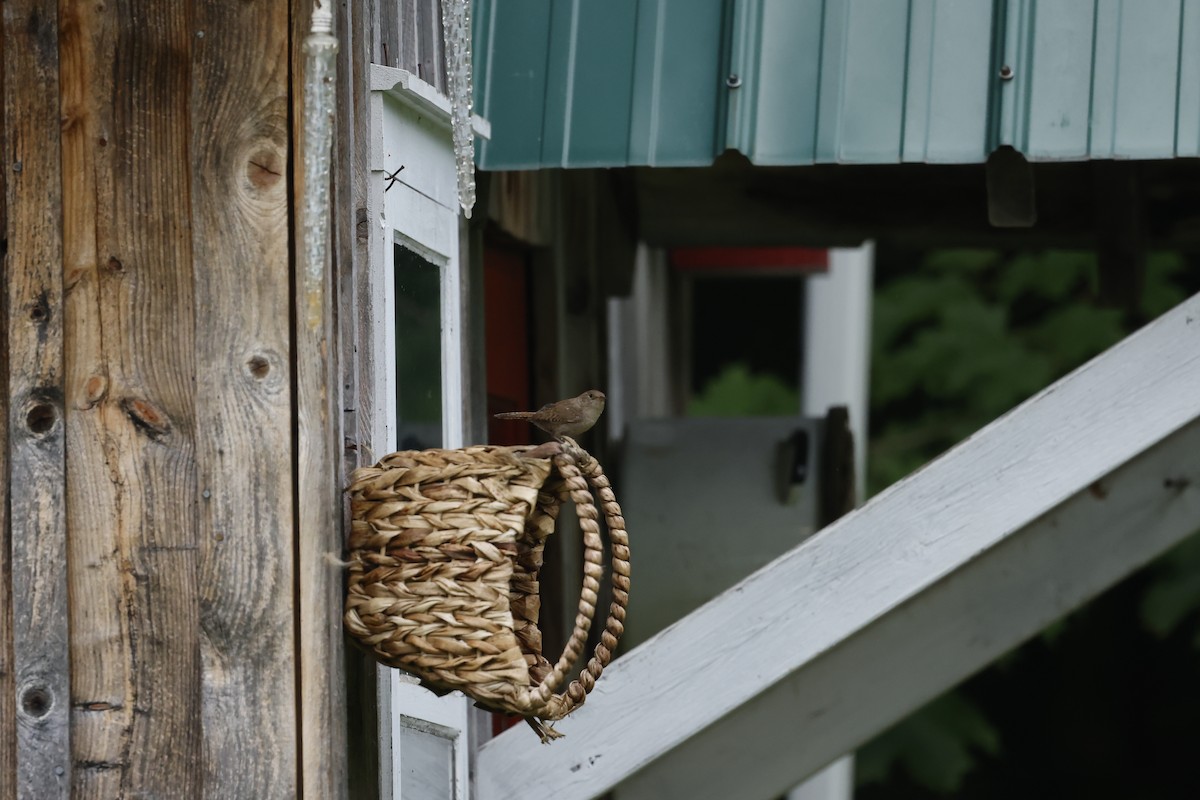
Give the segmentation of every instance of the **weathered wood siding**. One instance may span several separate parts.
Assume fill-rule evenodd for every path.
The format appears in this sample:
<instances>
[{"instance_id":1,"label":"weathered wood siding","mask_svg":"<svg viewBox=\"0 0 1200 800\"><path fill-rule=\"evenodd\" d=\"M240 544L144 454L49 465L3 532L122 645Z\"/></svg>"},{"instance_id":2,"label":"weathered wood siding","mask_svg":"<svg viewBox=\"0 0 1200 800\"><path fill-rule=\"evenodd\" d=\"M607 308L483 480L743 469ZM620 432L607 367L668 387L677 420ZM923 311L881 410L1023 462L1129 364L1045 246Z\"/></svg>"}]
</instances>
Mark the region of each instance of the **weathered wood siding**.
<instances>
[{"instance_id":1,"label":"weathered wood siding","mask_svg":"<svg viewBox=\"0 0 1200 800\"><path fill-rule=\"evenodd\" d=\"M377 23L373 2L339 4L336 27L339 32L338 89L339 108L334 181L335 247L333 256L337 288L337 332L341 359L343 439L342 464L346 473L361 465L373 463L368 457L370 437L376 415L371 400L375 376L372 349L369 267L367 198L369 190L369 72ZM390 704L387 693L389 678L370 655L356 648L346 649L347 734L346 745L349 795L363 800L384 796L383 786L391 787L390 774L385 782L381 764L385 752L390 752ZM349 511L348 496L343 496L343 524L348 524Z\"/></svg>"},{"instance_id":2,"label":"weathered wood siding","mask_svg":"<svg viewBox=\"0 0 1200 800\"><path fill-rule=\"evenodd\" d=\"M202 743L199 644L196 342L197 298L193 279L189 147L192 22L186 6L165 0L137 5L117 1L102 8L67 2L61 33L64 59L60 78L68 117L64 132L64 234L66 298L69 564L71 577L73 786L83 796L119 796L132 791L172 797L188 786L200 786L204 767L202 748L181 743Z\"/></svg>"},{"instance_id":3,"label":"weathered wood siding","mask_svg":"<svg viewBox=\"0 0 1200 800\"><path fill-rule=\"evenodd\" d=\"M298 725L296 667L293 471L289 266L288 3L197 5L193 60L191 149L194 271L196 279L197 446L200 505L199 562L206 792L213 797L286 797L298 795L299 740L304 734Z\"/></svg>"},{"instance_id":4,"label":"weathered wood siding","mask_svg":"<svg viewBox=\"0 0 1200 800\"><path fill-rule=\"evenodd\" d=\"M374 39L371 59L373 63L405 69L445 94L447 90L445 63L443 55L443 26L440 0L373 0L362 5L364 12L373 18Z\"/></svg>"},{"instance_id":5,"label":"weathered wood siding","mask_svg":"<svg viewBox=\"0 0 1200 800\"><path fill-rule=\"evenodd\" d=\"M16 797L16 743L15 688L13 672L12 635L12 587L10 561L11 538L7 510L9 506L9 463L8 440L9 412L8 367L0 365L0 797ZM4 236L0 249L0 274L7 275L9 269L7 231L7 191L11 165L6 159L0 162L0 229ZM7 65L6 26L0 23L0 152L7 153L5 130L6 108L9 100L5 90L4 73ZM0 290L0 353L8 353L7 291Z\"/></svg>"},{"instance_id":6,"label":"weathered wood siding","mask_svg":"<svg viewBox=\"0 0 1200 800\"><path fill-rule=\"evenodd\" d=\"M5 136L3 165L6 172L7 218L5 288L7 310L9 517L10 533L12 678L15 700L13 728L8 732L15 744L17 797L46 798L65 796L70 784L71 767L68 710L71 701L68 669L67 568L63 346L64 337L62 256L63 251L59 105L59 50L56 2L22 0L5 4L3 11Z\"/></svg>"},{"instance_id":7,"label":"weathered wood siding","mask_svg":"<svg viewBox=\"0 0 1200 800\"><path fill-rule=\"evenodd\" d=\"M342 421L334 287L326 264L317 323L297 326L297 219L302 45L313 3L306 0L270 0L257 4L127 0L99 4L70 0L14 0L3 9L3 196L4 279L0 304L0 501L0 638L0 797L345 797L347 790L341 551Z\"/></svg>"},{"instance_id":8,"label":"weathered wood siding","mask_svg":"<svg viewBox=\"0 0 1200 800\"><path fill-rule=\"evenodd\" d=\"M14 0L3 14L3 225L6 247L0 344L9 356L0 372L0 476L6 513L0 527L0 796L345 797L351 736L363 794L377 794L382 717L375 665L342 645L341 618L342 487L346 472L381 449L372 346L380 318L368 295L367 75L370 62L399 66L445 90L440 4L435 0L340 5L339 152L334 174L335 234L331 260L311 287L300 274L296 208L303 195L300 136L304 41L313 4L304 0L276 0L255 4L122 0L99 4L70 0ZM306 291L317 291L321 318L301 324L297 304Z\"/></svg>"}]
</instances>

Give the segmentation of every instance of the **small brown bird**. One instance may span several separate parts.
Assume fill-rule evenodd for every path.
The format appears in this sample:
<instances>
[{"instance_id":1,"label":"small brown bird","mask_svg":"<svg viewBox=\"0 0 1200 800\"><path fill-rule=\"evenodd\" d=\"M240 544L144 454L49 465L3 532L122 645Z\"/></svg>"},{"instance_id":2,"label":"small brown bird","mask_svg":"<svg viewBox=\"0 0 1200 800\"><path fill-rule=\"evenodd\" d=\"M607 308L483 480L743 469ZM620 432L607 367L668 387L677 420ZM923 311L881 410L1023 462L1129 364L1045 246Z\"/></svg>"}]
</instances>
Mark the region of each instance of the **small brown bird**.
<instances>
[{"instance_id":1,"label":"small brown bird","mask_svg":"<svg viewBox=\"0 0 1200 800\"><path fill-rule=\"evenodd\" d=\"M603 392L593 389L584 392L578 396L548 404L535 412L508 412L495 414L495 418L527 420L560 441L565 436L575 437L592 428L604 410L606 396Z\"/></svg>"}]
</instances>

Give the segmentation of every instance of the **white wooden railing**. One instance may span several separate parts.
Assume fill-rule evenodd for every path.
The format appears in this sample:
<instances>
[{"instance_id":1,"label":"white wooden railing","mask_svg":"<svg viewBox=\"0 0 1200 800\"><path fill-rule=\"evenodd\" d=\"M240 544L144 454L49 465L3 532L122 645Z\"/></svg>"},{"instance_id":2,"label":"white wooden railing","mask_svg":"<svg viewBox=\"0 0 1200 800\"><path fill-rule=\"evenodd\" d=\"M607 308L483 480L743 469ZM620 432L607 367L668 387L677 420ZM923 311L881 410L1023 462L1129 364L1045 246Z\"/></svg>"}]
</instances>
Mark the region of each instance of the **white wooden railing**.
<instances>
[{"instance_id":1,"label":"white wooden railing","mask_svg":"<svg viewBox=\"0 0 1200 800\"><path fill-rule=\"evenodd\" d=\"M614 663L584 707L557 726L567 737L546 747L520 727L484 745L475 766L477 800L585 800L619 786L624 796L675 798L766 798L778 795L1003 653L1200 528L1200 301L1198 295L1040 393L936 460ZM636 529L632 529L634 560L633 592L637 592Z\"/></svg>"}]
</instances>

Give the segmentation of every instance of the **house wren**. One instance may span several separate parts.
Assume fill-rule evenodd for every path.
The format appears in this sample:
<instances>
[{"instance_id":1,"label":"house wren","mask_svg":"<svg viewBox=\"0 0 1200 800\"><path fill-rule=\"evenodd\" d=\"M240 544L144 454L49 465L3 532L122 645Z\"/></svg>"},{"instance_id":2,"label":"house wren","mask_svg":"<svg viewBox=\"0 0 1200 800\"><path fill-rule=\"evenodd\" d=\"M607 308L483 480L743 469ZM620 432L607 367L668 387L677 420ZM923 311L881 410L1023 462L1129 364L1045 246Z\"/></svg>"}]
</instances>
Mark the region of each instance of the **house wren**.
<instances>
[{"instance_id":1,"label":"house wren","mask_svg":"<svg viewBox=\"0 0 1200 800\"><path fill-rule=\"evenodd\" d=\"M535 412L509 412L494 414L497 419L520 419L528 421L557 439L577 436L593 427L603 411L605 404L605 396L603 392L592 389L584 392L576 397L548 404Z\"/></svg>"}]
</instances>

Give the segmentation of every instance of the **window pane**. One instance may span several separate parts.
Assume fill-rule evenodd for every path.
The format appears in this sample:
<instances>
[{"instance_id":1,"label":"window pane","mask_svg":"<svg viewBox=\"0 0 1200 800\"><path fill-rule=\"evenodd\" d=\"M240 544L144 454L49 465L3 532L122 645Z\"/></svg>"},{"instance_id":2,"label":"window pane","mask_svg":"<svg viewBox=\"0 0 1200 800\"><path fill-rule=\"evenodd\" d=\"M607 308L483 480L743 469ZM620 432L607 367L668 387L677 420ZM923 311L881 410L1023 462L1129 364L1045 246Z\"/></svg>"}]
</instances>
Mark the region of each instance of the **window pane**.
<instances>
[{"instance_id":1,"label":"window pane","mask_svg":"<svg viewBox=\"0 0 1200 800\"><path fill-rule=\"evenodd\" d=\"M442 411L441 284L439 267L397 243L395 249L396 342L397 360L397 434L398 450L438 448L442 442Z\"/></svg>"},{"instance_id":2,"label":"window pane","mask_svg":"<svg viewBox=\"0 0 1200 800\"><path fill-rule=\"evenodd\" d=\"M454 749L452 740L435 734L403 725L401 729L401 790L402 800L454 800Z\"/></svg>"}]
</instances>

